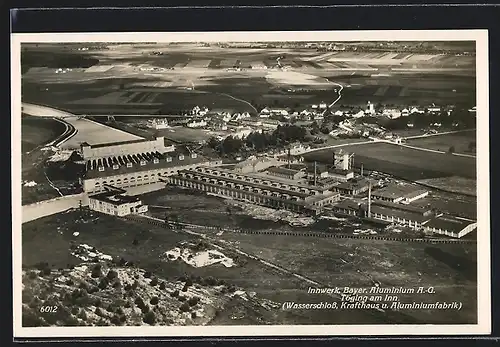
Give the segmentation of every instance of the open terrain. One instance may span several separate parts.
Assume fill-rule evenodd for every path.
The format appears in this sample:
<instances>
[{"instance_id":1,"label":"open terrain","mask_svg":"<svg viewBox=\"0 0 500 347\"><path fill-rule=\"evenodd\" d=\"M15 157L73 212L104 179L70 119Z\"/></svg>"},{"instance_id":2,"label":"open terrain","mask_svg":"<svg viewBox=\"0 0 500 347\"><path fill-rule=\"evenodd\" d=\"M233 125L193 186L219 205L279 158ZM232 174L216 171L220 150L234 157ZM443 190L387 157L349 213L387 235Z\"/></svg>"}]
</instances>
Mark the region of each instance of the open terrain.
<instances>
[{"instance_id":1,"label":"open terrain","mask_svg":"<svg viewBox=\"0 0 500 347\"><path fill-rule=\"evenodd\" d=\"M320 52L313 49L297 48L226 48L215 45L178 44L135 45L131 44L109 45L79 52L81 44L49 45L23 45L23 100L56 106L78 114L102 114L113 113L117 115L164 114L203 105L213 109L255 112L266 105L295 107L322 101L330 102L336 99L340 86L344 86L341 104L364 104L368 101L401 104L440 102L475 104L474 56L437 53L423 54L397 53L390 50L377 52L348 51ZM58 68L66 70L56 72Z\"/></svg>"},{"instance_id":2,"label":"open terrain","mask_svg":"<svg viewBox=\"0 0 500 347\"><path fill-rule=\"evenodd\" d=\"M223 250L224 254L232 258L237 265L228 268L218 264L197 268L178 261L165 261L161 256L183 241L198 242L197 237L165 228L135 222L131 222L100 214L70 211L23 224L23 266L27 275L24 279L26 304L31 310L39 308L40 301L32 303L34 292L38 296L50 293L50 279L35 280L37 276L29 276L29 272L40 267L49 274L48 278L54 278L77 269L83 261L74 255L74 250L82 245L90 246L94 257L101 257L100 262L104 273L110 268L131 279L120 283L133 282L132 276L139 281L139 287L132 297L151 295L145 288L149 282L144 271L149 271L151 275L166 283L169 291L178 285L179 278L193 277L193 283L205 283L209 278L239 291L255 296L255 300L245 303L231 300L227 305L221 304L213 324L291 324L323 324L364 322L373 324L387 321L388 317L372 311L352 310L340 315L332 315L329 310L286 311L280 310L281 302L288 300L303 302L333 300L328 296L312 296L307 294L307 284L296 277L284 274L257 261L236 253L230 247ZM115 304L116 297L111 290L99 288L101 293L96 294L106 305ZM63 296L52 295L51 300L52 305L64 308ZM57 292L72 294L76 286L64 290L54 283ZM71 272L69 276L74 282L76 277L81 279L83 274ZM155 294L161 299L162 305L167 305L165 294ZM128 264L137 270L123 269L123 264ZM90 303L85 310L95 310ZM135 320L128 315L127 322ZM190 321L180 324L197 324ZM163 317L166 313L160 307ZM181 304L174 300L176 307ZM98 283L89 283L94 287ZM126 306L121 306L124 311Z\"/></svg>"},{"instance_id":3,"label":"open terrain","mask_svg":"<svg viewBox=\"0 0 500 347\"><path fill-rule=\"evenodd\" d=\"M471 155L476 155L476 130L471 130L471 131L427 137L423 138L407 139L407 144L411 146L439 151L448 152L451 147L453 147L455 153L459 153Z\"/></svg>"}]
</instances>

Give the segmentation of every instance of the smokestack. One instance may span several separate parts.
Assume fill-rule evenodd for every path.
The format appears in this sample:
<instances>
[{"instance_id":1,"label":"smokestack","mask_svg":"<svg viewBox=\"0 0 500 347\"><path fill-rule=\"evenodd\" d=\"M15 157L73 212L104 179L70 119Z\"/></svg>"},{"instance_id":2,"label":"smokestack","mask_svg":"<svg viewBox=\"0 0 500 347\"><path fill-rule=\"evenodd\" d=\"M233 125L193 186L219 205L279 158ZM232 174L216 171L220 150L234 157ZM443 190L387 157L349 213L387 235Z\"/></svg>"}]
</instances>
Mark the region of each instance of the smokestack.
<instances>
[{"instance_id":1,"label":"smokestack","mask_svg":"<svg viewBox=\"0 0 500 347\"><path fill-rule=\"evenodd\" d=\"M291 163L291 150L292 149L288 148L288 169L290 169Z\"/></svg>"},{"instance_id":2,"label":"smokestack","mask_svg":"<svg viewBox=\"0 0 500 347\"><path fill-rule=\"evenodd\" d=\"M317 163L315 160L314 165L314 186L318 185L317 184Z\"/></svg>"},{"instance_id":3,"label":"smokestack","mask_svg":"<svg viewBox=\"0 0 500 347\"><path fill-rule=\"evenodd\" d=\"M363 178L363 164L361 164L361 175Z\"/></svg>"},{"instance_id":4,"label":"smokestack","mask_svg":"<svg viewBox=\"0 0 500 347\"><path fill-rule=\"evenodd\" d=\"M370 218L371 218L371 182L369 182L368 199L368 206L367 217Z\"/></svg>"}]
</instances>

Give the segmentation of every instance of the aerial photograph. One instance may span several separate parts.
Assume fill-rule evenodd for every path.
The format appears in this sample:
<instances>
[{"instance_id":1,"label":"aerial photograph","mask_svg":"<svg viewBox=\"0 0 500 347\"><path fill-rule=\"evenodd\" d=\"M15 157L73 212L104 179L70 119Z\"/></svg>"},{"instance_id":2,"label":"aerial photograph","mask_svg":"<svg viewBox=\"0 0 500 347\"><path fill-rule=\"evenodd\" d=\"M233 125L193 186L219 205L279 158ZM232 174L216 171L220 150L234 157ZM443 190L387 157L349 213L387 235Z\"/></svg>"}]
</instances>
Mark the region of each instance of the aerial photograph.
<instances>
[{"instance_id":1,"label":"aerial photograph","mask_svg":"<svg viewBox=\"0 0 500 347\"><path fill-rule=\"evenodd\" d=\"M22 211L22 327L129 326L193 326L463 324L478 324L476 121L476 41L341 41L203 42L195 42L30 42L21 44L21 104L20 183Z\"/></svg>"}]
</instances>

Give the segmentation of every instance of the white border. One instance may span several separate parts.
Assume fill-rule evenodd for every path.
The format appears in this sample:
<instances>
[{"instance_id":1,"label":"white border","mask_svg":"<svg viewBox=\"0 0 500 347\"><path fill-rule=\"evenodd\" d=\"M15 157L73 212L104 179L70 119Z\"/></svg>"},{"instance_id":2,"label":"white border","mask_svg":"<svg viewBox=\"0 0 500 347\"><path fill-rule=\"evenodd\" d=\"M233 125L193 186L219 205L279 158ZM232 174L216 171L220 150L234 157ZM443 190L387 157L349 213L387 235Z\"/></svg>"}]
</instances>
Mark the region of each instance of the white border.
<instances>
[{"instance_id":1,"label":"white border","mask_svg":"<svg viewBox=\"0 0 500 347\"><path fill-rule=\"evenodd\" d=\"M13 260L13 311L14 337L48 337L52 338L65 337L135 337L139 336L164 337L179 337L292 336L335 336L350 335L354 336L439 335L482 335L491 333L490 211L489 200L489 130L488 55L488 30L434 30L340 31L256 32L210 32L142 33L65 33L11 34L12 140L12 190L13 242L12 246ZM235 326L151 327L147 326L135 327L50 327L22 328L21 323L22 308L21 303L22 286L21 269L21 187L20 183L21 163L20 143L21 131L21 84L20 51L21 42L180 42L245 42L288 41L294 41L476 41L477 144L478 220L478 324L472 325L326 325L308 326L304 325L286 326Z\"/></svg>"}]
</instances>

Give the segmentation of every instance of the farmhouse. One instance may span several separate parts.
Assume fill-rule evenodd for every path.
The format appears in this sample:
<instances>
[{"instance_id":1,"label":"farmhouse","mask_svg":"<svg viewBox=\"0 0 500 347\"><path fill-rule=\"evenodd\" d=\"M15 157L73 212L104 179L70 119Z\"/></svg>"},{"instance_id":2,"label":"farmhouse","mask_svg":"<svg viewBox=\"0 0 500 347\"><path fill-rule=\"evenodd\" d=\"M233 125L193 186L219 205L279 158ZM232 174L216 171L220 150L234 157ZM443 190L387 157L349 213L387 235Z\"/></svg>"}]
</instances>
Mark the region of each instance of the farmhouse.
<instances>
[{"instance_id":1,"label":"farmhouse","mask_svg":"<svg viewBox=\"0 0 500 347\"><path fill-rule=\"evenodd\" d=\"M147 212L147 206L142 204L141 200L137 197L124 195L115 191L107 191L102 193L90 196L89 197L89 208L95 211L111 215L121 216L125 216L130 214L134 214Z\"/></svg>"}]
</instances>

